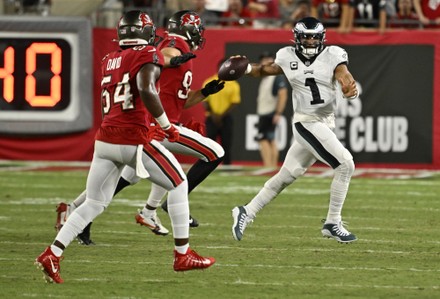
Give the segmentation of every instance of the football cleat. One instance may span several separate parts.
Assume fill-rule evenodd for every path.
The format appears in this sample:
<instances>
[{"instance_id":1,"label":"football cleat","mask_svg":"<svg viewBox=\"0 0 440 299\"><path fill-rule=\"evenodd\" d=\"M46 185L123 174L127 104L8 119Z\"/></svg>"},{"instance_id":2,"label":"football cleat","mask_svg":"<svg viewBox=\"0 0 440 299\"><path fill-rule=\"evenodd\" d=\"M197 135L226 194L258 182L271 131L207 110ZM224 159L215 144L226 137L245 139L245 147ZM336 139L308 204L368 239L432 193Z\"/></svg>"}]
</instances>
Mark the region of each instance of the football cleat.
<instances>
[{"instance_id":1,"label":"football cleat","mask_svg":"<svg viewBox=\"0 0 440 299\"><path fill-rule=\"evenodd\" d=\"M58 233L66 221L70 213L70 205L66 204L67 203L60 202L56 207L57 217L55 227L55 228Z\"/></svg>"},{"instance_id":2,"label":"football cleat","mask_svg":"<svg viewBox=\"0 0 440 299\"><path fill-rule=\"evenodd\" d=\"M242 239L244 232L248 224L252 223L254 221L247 214L246 209L242 206L238 206L240 207L235 207L232 211L232 215L234 222L232 226L232 234L235 240L239 241Z\"/></svg>"},{"instance_id":3,"label":"football cleat","mask_svg":"<svg viewBox=\"0 0 440 299\"><path fill-rule=\"evenodd\" d=\"M91 221L84 229L77 237L78 243L81 245L87 245L85 246L91 245L95 245L95 244L90 238L91 233L90 231L92 223Z\"/></svg>"},{"instance_id":4,"label":"football cleat","mask_svg":"<svg viewBox=\"0 0 440 299\"><path fill-rule=\"evenodd\" d=\"M145 217L142 212L142 210L139 210L138 214L135 215L135 219L137 223L138 223L142 226L145 226L149 228L153 233L157 235L161 235L165 236L169 234L169 230L167 229L162 225L160 220L156 214L156 212L150 217Z\"/></svg>"},{"instance_id":5,"label":"football cleat","mask_svg":"<svg viewBox=\"0 0 440 299\"><path fill-rule=\"evenodd\" d=\"M60 275L60 268L59 264L63 257L56 257L51 250L49 245L44 252L39 255L36 259L34 264L42 271L44 275L44 279L49 283L62 283L64 282Z\"/></svg>"},{"instance_id":6,"label":"football cleat","mask_svg":"<svg viewBox=\"0 0 440 299\"><path fill-rule=\"evenodd\" d=\"M332 238L336 240L341 243L349 243L353 242L357 240L357 237L353 234L344 228L342 220L339 223L335 224L327 223L329 224L324 224L322 230L321 230L323 237Z\"/></svg>"},{"instance_id":7,"label":"football cleat","mask_svg":"<svg viewBox=\"0 0 440 299\"><path fill-rule=\"evenodd\" d=\"M198 221L190 215L189 218L189 226L192 227L198 227L199 225Z\"/></svg>"},{"instance_id":8,"label":"football cleat","mask_svg":"<svg viewBox=\"0 0 440 299\"><path fill-rule=\"evenodd\" d=\"M203 257L199 256L196 252L189 248L185 254L181 254L174 250L174 271L186 271L190 270L203 269L207 268L211 266L215 263L215 259L211 257Z\"/></svg>"},{"instance_id":9,"label":"football cleat","mask_svg":"<svg viewBox=\"0 0 440 299\"><path fill-rule=\"evenodd\" d=\"M199 222L194 218L190 215L189 218L189 226L192 227L197 227L199 226ZM168 213L167 202L166 200L161 206L163 210L167 213Z\"/></svg>"}]
</instances>

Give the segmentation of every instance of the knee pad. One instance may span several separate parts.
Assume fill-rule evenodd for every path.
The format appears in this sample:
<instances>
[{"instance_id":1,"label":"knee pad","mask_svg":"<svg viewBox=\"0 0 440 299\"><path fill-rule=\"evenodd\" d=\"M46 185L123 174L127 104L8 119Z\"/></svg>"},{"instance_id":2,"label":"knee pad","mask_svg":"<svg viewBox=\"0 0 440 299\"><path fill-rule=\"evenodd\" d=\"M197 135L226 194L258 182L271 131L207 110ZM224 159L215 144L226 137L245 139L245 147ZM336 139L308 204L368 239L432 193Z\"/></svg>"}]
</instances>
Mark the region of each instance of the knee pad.
<instances>
[{"instance_id":1,"label":"knee pad","mask_svg":"<svg viewBox=\"0 0 440 299\"><path fill-rule=\"evenodd\" d=\"M76 209L78 214L81 215L82 219L84 219L86 225L87 224L93 221L96 217L102 213L108 205L110 203L107 203L100 201L95 200L88 198L81 206Z\"/></svg>"},{"instance_id":2,"label":"knee pad","mask_svg":"<svg viewBox=\"0 0 440 299\"><path fill-rule=\"evenodd\" d=\"M353 160L345 160L336 168L335 169L335 176L339 181L344 182L349 182L354 172L355 168L355 166Z\"/></svg>"},{"instance_id":3,"label":"knee pad","mask_svg":"<svg viewBox=\"0 0 440 299\"><path fill-rule=\"evenodd\" d=\"M299 167L294 169L291 175L296 179L297 178L301 177L307 170L307 168L301 168Z\"/></svg>"},{"instance_id":4,"label":"knee pad","mask_svg":"<svg viewBox=\"0 0 440 299\"><path fill-rule=\"evenodd\" d=\"M89 207L94 210L99 211L99 213L101 213L109 206L110 202L105 202L98 200L90 199L90 198L86 200L86 201Z\"/></svg>"}]
</instances>

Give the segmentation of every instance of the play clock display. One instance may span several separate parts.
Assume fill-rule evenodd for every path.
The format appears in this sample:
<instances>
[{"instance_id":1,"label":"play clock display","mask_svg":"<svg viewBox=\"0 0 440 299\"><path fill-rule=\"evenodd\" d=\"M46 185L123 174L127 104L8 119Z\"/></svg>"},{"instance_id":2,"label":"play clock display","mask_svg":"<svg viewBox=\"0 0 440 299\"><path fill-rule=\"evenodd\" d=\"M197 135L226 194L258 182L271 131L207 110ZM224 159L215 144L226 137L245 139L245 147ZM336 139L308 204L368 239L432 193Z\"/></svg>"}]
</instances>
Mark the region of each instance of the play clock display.
<instances>
[{"instance_id":1,"label":"play clock display","mask_svg":"<svg viewBox=\"0 0 440 299\"><path fill-rule=\"evenodd\" d=\"M0 87L0 93L1 99L0 106L2 111L10 110L11 111L52 111L50 110L60 111L66 109L69 105L70 101L71 61L71 48L67 40L61 39L25 38L0 38L0 39L0 53L2 53L2 67L0 67L0 80L2 80Z\"/></svg>"},{"instance_id":2,"label":"play clock display","mask_svg":"<svg viewBox=\"0 0 440 299\"><path fill-rule=\"evenodd\" d=\"M0 19L0 26L2 30L0 34L0 133L21 134L36 134L40 135L80 131L90 128L92 123L92 107L91 32L89 21L83 18L30 18L22 17L20 18Z\"/></svg>"}]
</instances>

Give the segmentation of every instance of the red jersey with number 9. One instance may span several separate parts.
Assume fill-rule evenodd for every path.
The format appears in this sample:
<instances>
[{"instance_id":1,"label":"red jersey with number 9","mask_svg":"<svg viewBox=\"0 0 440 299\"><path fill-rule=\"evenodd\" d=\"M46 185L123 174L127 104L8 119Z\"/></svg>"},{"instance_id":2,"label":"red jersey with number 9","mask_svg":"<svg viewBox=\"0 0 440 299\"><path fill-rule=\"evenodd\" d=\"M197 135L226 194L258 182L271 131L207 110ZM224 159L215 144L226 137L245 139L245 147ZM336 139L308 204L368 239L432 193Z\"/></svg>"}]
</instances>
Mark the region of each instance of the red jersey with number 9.
<instances>
[{"instance_id":1,"label":"red jersey with number 9","mask_svg":"<svg viewBox=\"0 0 440 299\"><path fill-rule=\"evenodd\" d=\"M190 60L177 67L168 67L163 69L160 81L160 96L163 107L171 123L175 123L179 122L186 101L189 93L193 77L192 76L192 71L193 65L192 60ZM170 47L178 49L183 54L191 51L188 44L181 36L169 35L158 45L157 49L160 51L161 49ZM153 118L149 119L154 122Z\"/></svg>"},{"instance_id":2,"label":"red jersey with number 9","mask_svg":"<svg viewBox=\"0 0 440 299\"><path fill-rule=\"evenodd\" d=\"M112 52L105 56L102 62L101 101L103 117L101 127L97 133L96 139L106 142L118 144L145 144L149 125L148 117L149 113L142 101L139 94L136 81L136 76L141 67L146 64L151 63L162 67L164 63L163 55L153 46L145 45L142 45ZM158 88L158 82L156 82L156 88Z\"/></svg>"}]
</instances>

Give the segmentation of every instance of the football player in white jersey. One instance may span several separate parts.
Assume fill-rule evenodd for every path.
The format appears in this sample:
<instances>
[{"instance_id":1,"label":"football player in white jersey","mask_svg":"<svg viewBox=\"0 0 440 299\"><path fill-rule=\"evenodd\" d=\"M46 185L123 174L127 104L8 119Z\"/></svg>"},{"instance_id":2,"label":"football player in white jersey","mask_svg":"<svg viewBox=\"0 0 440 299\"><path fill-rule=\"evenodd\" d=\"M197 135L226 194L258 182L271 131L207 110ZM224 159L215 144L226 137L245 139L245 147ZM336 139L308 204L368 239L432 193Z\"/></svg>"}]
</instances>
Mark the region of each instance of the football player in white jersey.
<instances>
[{"instance_id":1,"label":"football player in white jersey","mask_svg":"<svg viewBox=\"0 0 440 299\"><path fill-rule=\"evenodd\" d=\"M351 100L357 97L358 93L355 81L348 69L348 56L345 50L337 46L325 46L325 28L319 20L311 17L306 17L297 22L293 30L294 36L294 45L284 47L277 52L275 62L269 65L249 64L246 73L251 76L257 77L284 74L292 87L292 97L294 113L292 124L294 140L278 173L268 180L254 198L247 205L235 207L232 211L233 222L232 233L235 240L241 240L248 224L253 221L257 213L281 192L285 188L301 176L318 160L328 165L334 169L334 176L330 189L330 202L327 216L321 231L324 237L333 238L342 243L349 243L357 240L356 236L344 228L341 215L342 208L348 191L350 180L355 168L352 155L337 138L334 132L337 89L340 88L345 98Z\"/></svg>"}]
</instances>

